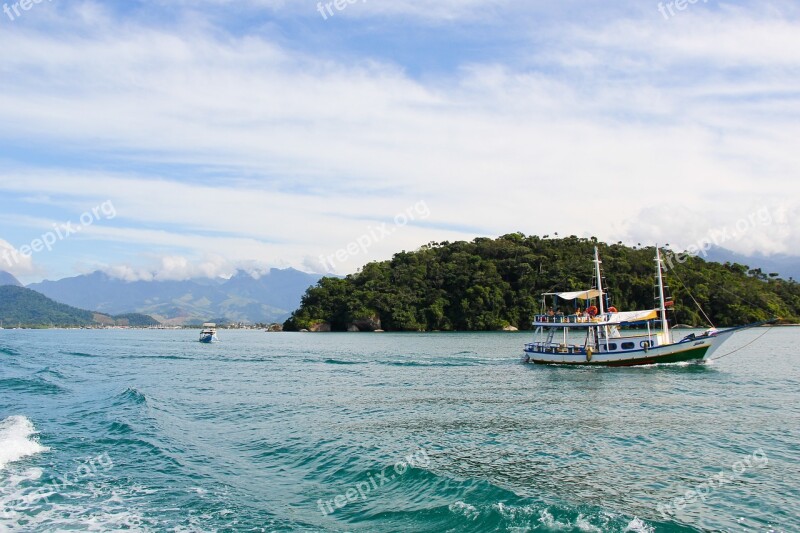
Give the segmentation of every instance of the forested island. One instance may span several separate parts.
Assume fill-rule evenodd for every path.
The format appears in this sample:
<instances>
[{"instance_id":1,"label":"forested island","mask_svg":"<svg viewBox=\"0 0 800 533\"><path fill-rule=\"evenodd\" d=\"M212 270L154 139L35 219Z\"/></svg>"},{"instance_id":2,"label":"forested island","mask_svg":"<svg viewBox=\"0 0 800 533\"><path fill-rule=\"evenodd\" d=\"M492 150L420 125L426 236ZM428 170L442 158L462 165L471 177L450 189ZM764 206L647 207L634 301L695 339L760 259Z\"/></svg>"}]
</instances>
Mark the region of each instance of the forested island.
<instances>
[{"instance_id":1,"label":"forested island","mask_svg":"<svg viewBox=\"0 0 800 533\"><path fill-rule=\"evenodd\" d=\"M593 249L599 248L611 303L620 310L646 309L654 307L655 248L600 243L594 238L549 238L514 233L494 239L478 238L471 242L433 242L416 251L398 253L389 261L368 263L360 272L342 278L326 277L307 290L300 306L284 324L284 331L375 331L489 331L513 327L529 330L533 315L541 311L541 293L589 288L593 280ZM667 260L666 279L676 303L669 316L672 324L705 325L706 321L692 299L690 293L717 327L731 326L779 317L785 322L798 323L800 314L800 286L797 282L739 264L708 262L697 256L671 257Z\"/></svg>"},{"instance_id":2,"label":"forested island","mask_svg":"<svg viewBox=\"0 0 800 533\"><path fill-rule=\"evenodd\" d=\"M158 321L149 316L136 313L130 313L113 316L76 308L54 301L35 291L22 287L11 285L0 286L0 323L8 327L20 326L33 328L48 327L86 327L109 326L146 327L158 325Z\"/></svg>"}]
</instances>

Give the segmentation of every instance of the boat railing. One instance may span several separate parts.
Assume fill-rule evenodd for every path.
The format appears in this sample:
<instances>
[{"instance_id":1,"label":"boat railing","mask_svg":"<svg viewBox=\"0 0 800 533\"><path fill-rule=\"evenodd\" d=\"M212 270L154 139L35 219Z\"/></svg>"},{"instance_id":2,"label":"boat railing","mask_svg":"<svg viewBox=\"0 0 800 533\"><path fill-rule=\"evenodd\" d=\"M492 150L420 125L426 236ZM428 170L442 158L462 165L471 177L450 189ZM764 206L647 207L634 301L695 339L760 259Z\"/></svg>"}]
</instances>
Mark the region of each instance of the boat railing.
<instances>
[{"instance_id":1,"label":"boat railing","mask_svg":"<svg viewBox=\"0 0 800 533\"><path fill-rule=\"evenodd\" d=\"M525 344L525 352L546 353L585 354L584 346L575 344L555 343L550 343L538 341L538 342L529 343Z\"/></svg>"},{"instance_id":2,"label":"boat railing","mask_svg":"<svg viewBox=\"0 0 800 533\"><path fill-rule=\"evenodd\" d=\"M552 323L556 324L575 323L587 323L601 321L601 317L598 316L594 317L584 315L580 316L576 315L552 315L543 314L539 315L535 315L535 322L540 323Z\"/></svg>"}]
</instances>

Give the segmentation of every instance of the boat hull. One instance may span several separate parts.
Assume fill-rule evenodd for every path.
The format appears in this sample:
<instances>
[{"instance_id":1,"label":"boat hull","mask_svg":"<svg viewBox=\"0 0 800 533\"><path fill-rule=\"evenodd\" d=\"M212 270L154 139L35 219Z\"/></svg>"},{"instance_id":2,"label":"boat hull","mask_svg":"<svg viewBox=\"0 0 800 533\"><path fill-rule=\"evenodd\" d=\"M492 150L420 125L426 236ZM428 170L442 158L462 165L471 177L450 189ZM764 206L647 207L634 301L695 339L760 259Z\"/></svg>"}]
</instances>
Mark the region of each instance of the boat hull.
<instances>
[{"instance_id":1,"label":"boat hull","mask_svg":"<svg viewBox=\"0 0 800 533\"><path fill-rule=\"evenodd\" d=\"M706 360L712 344L712 339L689 343L683 343L627 353L598 353L588 357L584 354L525 352L525 361L538 364L586 366L622 367L691 362L700 362Z\"/></svg>"},{"instance_id":2,"label":"boat hull","mask_svg":"<svg viewBox=\"0 0 800 533\"><path fill-rule=\"evenodd\" d=\"M216 341L216 336L214 335L209 334L207 335L201 335L199 342L204 343L211 343Z\"/></svg>"}]
</instances>

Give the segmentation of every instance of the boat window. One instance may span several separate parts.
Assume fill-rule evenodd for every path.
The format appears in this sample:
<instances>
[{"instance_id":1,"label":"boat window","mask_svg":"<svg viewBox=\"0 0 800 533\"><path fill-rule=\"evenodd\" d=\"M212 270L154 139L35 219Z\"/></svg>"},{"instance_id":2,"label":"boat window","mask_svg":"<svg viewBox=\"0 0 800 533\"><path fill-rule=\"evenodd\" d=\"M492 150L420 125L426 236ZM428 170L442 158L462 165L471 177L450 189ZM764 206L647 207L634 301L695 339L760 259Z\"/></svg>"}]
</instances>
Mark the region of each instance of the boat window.
<instances>
[{"instance_id":1,"label":"boat window","mask_svg":"<svg viewBox=\"0 0 800 533\"><path fill-rule=\"evenodd\" d=\"M617 350L617 344L615 343L609 343L608 346L608 350L611 351Z\"/></svg>"},{"instance_id":2,"label":"boat window","mask_svg":"<svg viewBox=\"0 0 800 533\"><path fill-rule=\"evenodd\" d=\"M632 349L635 347L635 343L631 342L625 342L623 343L622 344L622 349L629 350L627 349Z\"/></svg>"}]
</instances>

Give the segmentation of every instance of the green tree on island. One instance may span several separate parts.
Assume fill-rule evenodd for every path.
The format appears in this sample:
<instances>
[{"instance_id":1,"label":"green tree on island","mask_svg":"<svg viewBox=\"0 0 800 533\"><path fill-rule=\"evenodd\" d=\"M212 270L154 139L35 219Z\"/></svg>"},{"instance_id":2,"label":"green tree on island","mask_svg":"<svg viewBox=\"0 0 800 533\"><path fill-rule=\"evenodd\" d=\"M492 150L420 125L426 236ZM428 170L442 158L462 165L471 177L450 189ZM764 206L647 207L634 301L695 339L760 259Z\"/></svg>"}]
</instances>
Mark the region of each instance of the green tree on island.
<instances>
[{"instance_id":1,"label":"green tree on island","mask_svg":"<svg viewBox=\"0 0 800 533\"><path fill-rule=\"evenodd\" d=\"M540 312L540 293L588 288L592 282L594 245L599 247L611 302L620 310L654 308L654 247L636 248L573 236L557 239L513 233L496 239L478 238L471 242L433 242L413 252L400 252L388 261L369 263L359 272L343 279L326 277L306 292L299 308L284 325L284 330L319 329L321 325L334 331L344 331L356 324L377 324L387 331L488 331L510 326L527 329L535 313ZM779 316L785 320L796 322L800 313L800 285L743 265L708 262L699 257L690 257L683 263L674 260L666 276L676 303L671 319L678 323L701 325L706 322L689 295L689 291L717 326L732 326Z\"/></svg>"}]
</instances>

